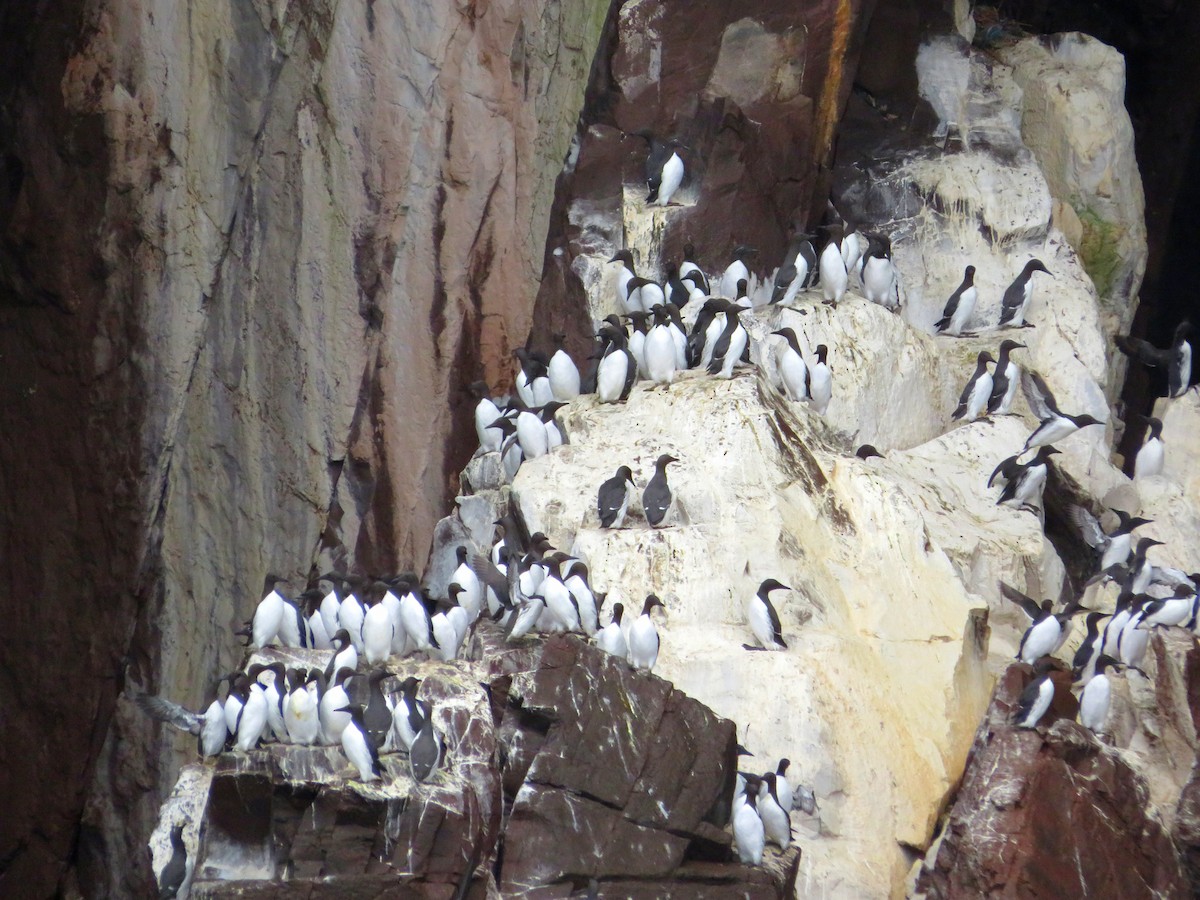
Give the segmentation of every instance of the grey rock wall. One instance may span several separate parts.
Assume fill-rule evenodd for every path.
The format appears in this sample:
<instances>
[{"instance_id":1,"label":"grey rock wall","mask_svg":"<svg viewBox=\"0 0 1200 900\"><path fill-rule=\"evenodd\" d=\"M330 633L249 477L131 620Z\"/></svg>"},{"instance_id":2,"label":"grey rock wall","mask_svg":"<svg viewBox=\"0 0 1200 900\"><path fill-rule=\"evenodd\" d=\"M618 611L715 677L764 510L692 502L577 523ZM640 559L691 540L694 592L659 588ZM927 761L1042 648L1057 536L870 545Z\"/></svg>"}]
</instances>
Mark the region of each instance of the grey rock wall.
<instances>
[{"instance_id":1,"label":"grey rock wall","mask_svg":"<svg viewBox=\"0 0 1200 900\"><path fill-rule=\"evenodd\" d=\"M457 470L456 437L471 429L458 389L478 377L507 383L510 347L526 340L554 183L568 146L609 0L467 3L220 2L191 7L151 0L113 1L5 12L4 180L0 274L0 354L12 371L0 463L8 489L1 519L6 551L19 559L4 575L8 597L24 598L1 682L13 729L45 738L34 755L4 751L5 797L13 798L0 833L3 879L19 880L36 895L52 894L72 853L81 859L77 885L87 893L141 894L149 868L141 847L187 743L156 746L147 725L111 711L125 678L193 705L232 660L231 629L250 614L264 572L274 568L300 586L311 568L345 556L368 568L420 568Z\"/></svg>"}]
</instances>

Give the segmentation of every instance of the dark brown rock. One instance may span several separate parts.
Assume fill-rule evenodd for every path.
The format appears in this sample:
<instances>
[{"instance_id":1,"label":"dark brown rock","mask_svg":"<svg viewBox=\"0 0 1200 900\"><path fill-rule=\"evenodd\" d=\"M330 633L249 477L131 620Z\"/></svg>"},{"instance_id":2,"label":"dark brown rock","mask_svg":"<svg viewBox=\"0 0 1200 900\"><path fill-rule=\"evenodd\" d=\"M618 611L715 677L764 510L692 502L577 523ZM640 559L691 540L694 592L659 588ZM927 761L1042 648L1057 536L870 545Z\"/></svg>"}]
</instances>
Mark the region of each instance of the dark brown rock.
<instances>
[{"instance_id":1,"label":"dark brown rock","mask_svg":"<svg viewBox=\"0 0 1200 900\"><path fill-rule=\"evenodd\" d=\"M976 735L963 781L949 814L937 855L921 873L917 888L930 898L987 897L1055 898L1122 897L1181 897L1189 895L1187 883L1170 838L1156 819L1147 814L1148 792L1143 781L1118 754L1081 726L1062 718L1036 730L1011 727L1011 712L1028 676L1021 666L1011 666L997 687L989 712Z\"/></svg>"},{"instance_id":2,"label":"dark brown rock","mask_svg":"<svg viewBox=\"0 0 1200 900\"><path fill-rule=\"evenodd\" d=\"M720 272L737 244L755 245L761 253L751 267L765 274L777 266L791 229L817 225L824 210L835 130L849 95L866 25L875 4L871 0L755 3L752 10L734 0L712 0L683 14L664 0L625 4L597 59L585 105L577 164L560 179L551 218L553 233L567 238L547 249L535 318L535 341L547 344L552 321L586 322L586 299L574 262L581 255L598 257L624 245L621 210L623 184L644 192L645 141L630 135L643 128L684 142L685 180L677 199L683 206L672 214L661 237L662 259L640 261L650 278L664 273L669 262L680 260L684 243L694 242L702 268ZM588 334L580 332L573 348L586 355Z\"/></svg>"},{"instance_id":3,"label":"dark brown rock","mask_svg":"<svg viewBox=\"0 0 1200 900\"><path fill-rule=\"evenodd\" d=\"M412 784L403 752L382 755L383 780L362 786L340 747L267 745L250 753L225 753L216 760L210 781L167 814L170 821L199 817L193 896L211 898L258 897L451 897L468 873L474 873L467 897L495 895L494 871L506 896L566 897L595 877L610 897L627 888L631 896L658 896L783 897L792 893L801 849L768 854L763 868L738 865L724 824L734 783L735 727L659 678L638 672L572 635L507 643L500 628L485 619L477 625L471 648L484 659L452 665L406 661L392 671L423 678L418 695L431 702L448 750L441 772L427 785ZM308 651L286 651L292 661L303 661Z\"/></svg>"}]
</instances>

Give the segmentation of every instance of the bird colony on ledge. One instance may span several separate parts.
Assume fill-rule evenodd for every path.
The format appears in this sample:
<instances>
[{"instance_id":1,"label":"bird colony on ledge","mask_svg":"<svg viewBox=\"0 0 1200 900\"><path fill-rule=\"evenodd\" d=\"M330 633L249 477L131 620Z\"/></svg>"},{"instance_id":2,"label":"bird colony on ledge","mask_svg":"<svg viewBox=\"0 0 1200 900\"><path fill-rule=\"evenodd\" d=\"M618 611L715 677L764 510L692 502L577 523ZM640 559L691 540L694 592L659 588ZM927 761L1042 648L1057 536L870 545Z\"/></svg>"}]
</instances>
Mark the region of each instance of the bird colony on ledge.
<instances>
[{"instance_id":1,"label":"bird colony on ledge","mask_svg":"<svg viewBox=\"0 0 1200 900\"><path fill-rule=\"evenodd\" d=\"M616 602L605 615L605 595L589 583L589 561L553 546L543 533L526 537L524 523L509 515L497 521L492 546L460 547L446 597L436 604L415 575L377 576L331 571L293 600L271 574L243 634L259 660L223 678L227 692L197 713L148 694L139 701L149 714L197 736L202 756L252 752L263 743L341 745L352 774L365 783L393 777L387 759L404 759L416 784L435 778L441 766L454 766L417 677L397 672L397 661L415 655L453 663L472 629L491 621L513 642L549 632L575 632L642 673L652 673L660 650L654 617L664 585L645 584L645 601L635 614ZM635 389L668 391L680 377L755 378L750 336L742 320L782 307L807 316L806 304L838 305L852 287L866 299L898 314L905 297L887 234L850 228L832 206L817 234L797 233L752 301L754 247L707 248L711 257L728 252L725 269L707 274L690 242L679 260L664 260L665 283L638 275L631 248L614 254L617 313L595 324L595 348L582 373L557 334L552 356L521 348L514 391L497 399L483 382L472 386L480 454L497 454L510 481L521 465L571 441L556 414L582 394L595 394L601 404L623 404ZM1079 597L1064 597L1061 612L1002 583L1000 591L1031 618L1017 657L1035 667L1035 677L1020 699L1015 725L1034 728L1051 704L1051 656L1065 644L1073 616L1086 615L1087 637L1072 661L1082 725L1104 733L1114 671L1139 668L1152 628L1196 627L1198 576L1148 562L1147 550L1159 542L1132 535L1146 521L1113 509L1120 524L1106 532L1092 512L1076 506L1071 514L1081 536L1097 553L1095 581L1119 583L1120 597L1112 616L1084 608ZM995 502L1044 518L1042 496L1056 446L1099 420L1062 411L1042 377L1013 359L1026 345L1003 334L996 358L984 350L951 418L968 422L981 417L1011 415L1019 385L1039 424L1014 454L1000 461L981 491L1000 489ZM818 800L807 787L789 785L786 758L772 772L739 774L730 822L740 861L760 865L767 843L786 849L792 839L791 812L816 813ZM973 322L978 293L971 264L930 330L950 338L1031 328L1035 275L1054 276L1035 258L1022 266L1003 295L998 322ZM776 354L769 378L782 396L823 416L836 389L836 349L820 343L807 359L793 327L770 332L780 342L758 348L757 360ZM1190 324L1183 322L1165 351L1131 338L1117 339L1120 349L1142 363L1168 368L1171 398L1181 397L1191 382ZM769 577L744 601L749 650L786 652L789 647L770 594L790 588ZM669 205L684 176L683 144L642 133L651 147L646 166L647 204ZM635 527L626 517L639 489L630 465L622 465L596 489L598 522L605 530ZM680 459L663 452L641 492L641 508L650 529L672 527L675 508L668 471ZM1138 478L1162 469L1161 423L1151 419L1151 434L1136 458ZM290 668L270 654L276 645L325 651L324 667ZM170 832L175 855L160 875L165 896L183 880L182 844L177 827ZM866 444L856 452L863 459L881 454Z\"/></svg>"}]
</instances>

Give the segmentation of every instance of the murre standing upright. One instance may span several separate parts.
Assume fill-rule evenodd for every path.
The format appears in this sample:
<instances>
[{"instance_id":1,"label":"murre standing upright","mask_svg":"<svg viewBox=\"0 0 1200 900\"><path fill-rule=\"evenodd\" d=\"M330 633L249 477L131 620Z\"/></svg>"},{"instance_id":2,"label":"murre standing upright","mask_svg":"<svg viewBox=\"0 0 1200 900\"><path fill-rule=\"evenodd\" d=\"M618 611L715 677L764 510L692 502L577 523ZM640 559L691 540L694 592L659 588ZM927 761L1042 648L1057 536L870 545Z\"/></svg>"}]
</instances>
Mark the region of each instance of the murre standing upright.
<instances>
[{"instance_id":1,"label":"murre standing upright","mask_svg":"<svg viewBox=\"0 0 1200 900\"><path fill-rule=\"evenodd\" d=\"M678 459L668 454L661 454L655 462L655 472L644 491L642 500L644 512L648 523L654 529L663 525L666 517L673 504L674 499L667 480L666 467L671 463L678 462Z\"/></svg>"},{"instance_id":2,"label":"murre standing upright","mask_svg":"<svg viewBox=\"0 0 1200 900\"><path fill-rule=\"evenodd\" d=\"M777 590L792 590L774 579L766 579L760 585L755 595L750 599L747 609L747 617L752 631L761 648L767 650L787 650L787 645L783 638L779 616L769 597L770 592Z\"/></svg>"},{"instance_id":3,"label":"murre standing upright","mask_svg":"<svg viewBox=\"0 0 1200 900\"><path fill-rule=\"evenodd\" d=\"M971 422L986 410L987 403L992 391L993 379L987 368L988 363L996 362L988 351L982 351L978 354L976 370L962 392L958 406L952 414L952 419L957 420L962 419L967 422Z\"/></svg>"},{"instance_id":4,"label":"murre standing upright","mask_svg":"<svg viewBox=\"0 0 1200 900\"><path fill-rule=\"evenodd\" d=\"M474 414L475 426L481 450L485 452L499 451L504 434L499 429L490 427L492 422L501 416L500 410L490 397L486 382L478 381L469 386L471 394L478 399Z\"/></svg>"},{"instance_id":5,"label":"murre standing upright","mask_svg":"<svg viewBox=\"0 0 1200 900\"><path fill-rule=\"evenodd\" d=\"M613 403L625 401L628 397L637 375L637 364L630 351L625 333L621 330L610 325L604 325L600 330L600 334L608 343L608 347L602 358L597 371L597 395L600 403Z\"/></svg>"},{"instance_id":6,"label":"murre standing upright","mask_svg":"<svg viewBox=\"0 0 1200 900\"><path fill-rule=\"evenodd\" d=\"M987 409L989 415L1010 415L1012 405L1020 380L1020 369L1010 358L1011 351L1026 346L1015 341L1007 339L1000 344L999 355L992 377L993 382L991 394L988 400Z\"/></svg>"},{"instance_id":7,"label":"murre standing upright","mask_svg":"<svg viewBox=\"0 0 1200 900\"><path fill-rule=\"evenodd\" d=\"M632 253L629 249L622 249L617 251L608 263L621 263L621 268L617 273L615 281L616 295L620 309L626 313L634 311L629 304L629 282L637 276L634 265Z\"/></svg>"},{"instance_id":8,"label":"murre standing upright","mask_svg":"<svg viewBox=\"0 0 1200 900\"><path fill-rule=\"evenodd\" d=\"M667 206L675 192L681 184L684 176L684 163L676 150L684 146L677 140L658 141L649 130L644 129L635 133L646 140L649 146L649 153L645 165L645 173L648 192L646 203Z\"/></svg>"},{"instance_id":9,"label":"murre standing upright","mask_svg":"<svg viewBox=\"0 0 1200 900\"><path fill-rule=\"evenodd\" d=\"M660 647L659 636L651 615L655 607L665 608L660 599L653 594L649 594L644 603L642 613L631 626L627 640L629 648L629 663L633 668L650 672L656 663Z\"/></svg>"},{"instance_id":10,"label":"murre standing upright","mask_svg":"<svg viewBox=\"0 0 1200 900\"><path fill-rule=\"evenodd\" d=\"M1034 664L1034 678L1020 695L1013 719L1015 726L1023 728L1034 728L1049 708L1054 697L1054 685L1048 676L1054 667L1053 657L1043 657Z\"/></svg>"},{"instance_id":11,"label":"murre standing upright","mask_svg":"<svg viewBox=\"0 0 1200 900\"><path fill-rule=\"evenodd\" d=\"M807 370L807 391L810 403L819 415L825 415L832 396L832 379L831 370L827 363L828 347L824 344L819 344L816 349L817 362L809 366Z\"/></svg>"},{"instance_id":12,"label":"murre standing upright","mask_svg":"<svg viewBox=\"0 0 1200 900\"><path fill-rule=\"evenodd\" d=\"M975 266L969 265L965 268L963 278L957 289L952 293L944 307L942 318L935 325L936 332L957 336L962 336L976 305L977 290L974 284Z\"/></svg>"},{"instance_id":13,"label":"murre standing upright","mask_svg":"<svg viewBox=\"0 0 1200 900\"><path fill-rule=\"evenodd\" d=\"M848 269L842 254L840 245L843 235L843 227L837 223L824 227L830 237L821 253L818 266L824 301L836 307L846 292L848 285Z\"/></svg>"},{"instance_id":14,"label":"murre standing upright","mask_svg":"<svg viewBox=\"0 0 1200 900\"><path fill-rule=\"evenodd\" d=\"M578 397L580 393L581 379L579 371L574 362L564 349L565 334L555 333L553 337L556 349L549 362L548 373L552 393L555 400L562 401L569 401Z\"/></svg>"},{"instance_id":15,"label":"murre standing upright","mask_svg":"<svg viewBox=\"0 0 1200 900\"><path fill-rule=\"evenodd\" d=\"M862 259L861 266L863 288L866 299L890 310L900 309L897 273L892 259L890 239L884 234L873 233L868 236L868 248Z\"/></svg>"},{"instance_id":16,"label":"murre standing upright","mask_svg":"<svg viewBox=\"0 0 1200 900\"><path fill-rule=\"evenodd\" d=\"M1032 295L1032 275L1036 272L1049 273L1042 262L1036 258L1028 261L1022 271L1006 290L1003 296L999 327L1028 327L1025 317Z\"/></svg>"},{"instance_id":17,"label":"murre standing upright","mask_svg":"<svg viewBox=\"0 0 1200 900\"><path fill-rule=\"evenodd\" d=\"M709 285L706 277L695 259L696 252L693 244L689 241L683 247L684 258L678 269L680 279L690 278L693 282L706 296L709 292Z\"/></svg>"},{"instance_id":18,"label":"murre standing upright","mask_svg":"<svg viewBox=\"0 0 1200 900\"><path fill-rule=\"evenodd\" d=\"M770 303L790 306L807 279L811 267L815 261L815 253L810 242L810 235L799 233L791 238L780 266L775 275L774 286Z\"/></svg>"},{"instance_id":19,"label":"murre standing upright","mask_svg":"<svg viewBox=\"0 0 1200 900\"><path fill-rule=\"evenodd\" d=\"M789 400L796 402L808 399L807 387L808 375L807 366L803 359L797 338L792 328L783 328L771 334L783 337L787 343L776 354L777 369Z\"/></svg>"},{"instance_id":20,"label":"murre standing upright","mask_svg":"<svg viewBox=\"0 0 1200 900\"><path fill-rule=\"evenodd\" d=\"M620 528L623 524L630 498L629 486L633 485L631 468L623 465L618 468L615 475L601 484L598 493L598 512L601 528Z\"/></svg>"},{"instance_id":21,"label":"murre standing upright","mask_svg":"<svg viewBox=\"0 0 1200 900\"><path fill-rule=\"evenodd\" d=\"M733 259L725 269L720 281L720 297L731 300L738 296L738 285L740 281L746 281L749 285L750 273L745 261L747 257L757 254L757 248L744 245L740 245L733 250Z\"/></svg>"},{"instance_id":22,"label":"murre standing upright","mask_svg":"<svg viewBox=\"0 0 1200 900\"><path fill-rule=\"evenodd\" d=\"M707 369L708 373L726 379L732 378L733 367L740 361L743 352L747 348L749 339L747 331L740 321L739 314L743 309L732 302L727 302L725 308L726 321L725 326L714 347L713 353ZM745 280L739 282L738 289L741 294L745 292Z\"/></svg>"},{"instance_id":23,"label":"murre standing upright","mask_svg":"<svg viewBox=\"0 0 1200 900\"><path fill-rule=\"evenodd\" d=\"M989 488L1001 474L1006 482L997 503L1007 505L1037 513L1040 509L1042 493L1048 475L1050 455L1060 453L1053 446L1041 446L1034 458L1027 463L1020 464L1016 455L1001 462L993 472L988 483Z\"/></svg>"}]
</instances>

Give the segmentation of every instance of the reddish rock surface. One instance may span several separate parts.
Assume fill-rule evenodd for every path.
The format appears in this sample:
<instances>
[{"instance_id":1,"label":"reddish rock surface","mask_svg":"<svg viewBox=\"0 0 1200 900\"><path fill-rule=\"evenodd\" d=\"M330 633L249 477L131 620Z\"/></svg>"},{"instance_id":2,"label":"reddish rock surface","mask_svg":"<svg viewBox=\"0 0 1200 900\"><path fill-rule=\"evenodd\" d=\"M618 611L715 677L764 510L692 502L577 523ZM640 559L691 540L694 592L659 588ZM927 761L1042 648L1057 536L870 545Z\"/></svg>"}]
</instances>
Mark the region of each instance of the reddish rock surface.
<instances>
[{"instance_id":1,"label":"reddish rock surface","mask_svg":"<svg viewBox=\"0 0 1200 900\"><path fill-rule=\"evenodd\" d=\"M643 0L625 5L598 58L581 123L583 128L577 165L560 178L535 320L534 340L548 346L550 332L572 322L581 350L590 336L580 331L587 318L582 285L571 264L580 254L597 255L624 246L620 210L623 183L644 190L645 141L632 134L643 128L684 142L685 180L678 197L685 207L672 217L662 237L663 259L680 260L684 243L694 242L700 263L708 272L724 269L736 244L751 244L761 251L754 268L764 274L777 266L791 228L816 226L824 212L835 131L851 89L865 30L875 4L870 0L738 3L733 0L711 0L680 16L666 0ZM659 272L659 260L644 260L651 273Z\"/></svg>"},{"instance_id":2,"label":"reddish rock surface","mask_svg":"<svg viewBox=\"0 0 1200 900\"><path fill-rule=\"evenodd\" d=\"M987 716L979 730L935 859L922 872L917 888L930 898L991 897L1049 898L1138 897L1183 897L1192 895L1171 840L1156 819L1147 815L1148 791L1139 776L1110 748L1072 720L1050 718L1036 730L1013 728L1009 723L1016 700L1028 680L1028 667L1013 665L999 684Z\"/></svg>"},{"instance_id":3,"label":"reddish rock surface","mask_svg":"<svg viewBox=\"0 0 1200 900\"><path fill-rule=\"evenodd\" d=\"M595 878L602 897L792 897L801 850L768 854L763 868L739 865L724 826L732 795L736 749L734 726L658 677L641 674L575 637L559 636L508 647L499 628L485 623L477 631L472 651L484 660L470 667L406 665L403 673L425 676L418 695L431 701L448 749L442 772L424 786L411 783L403 754L384 754L385 780L364 787L346 780L353 777L340 748L267 746L250 754L231 753L220 756L206 794L185 801L200 817L192 897L451 897L470 875L466 896L568 897Z\"/></svg>"}]
</instances>

